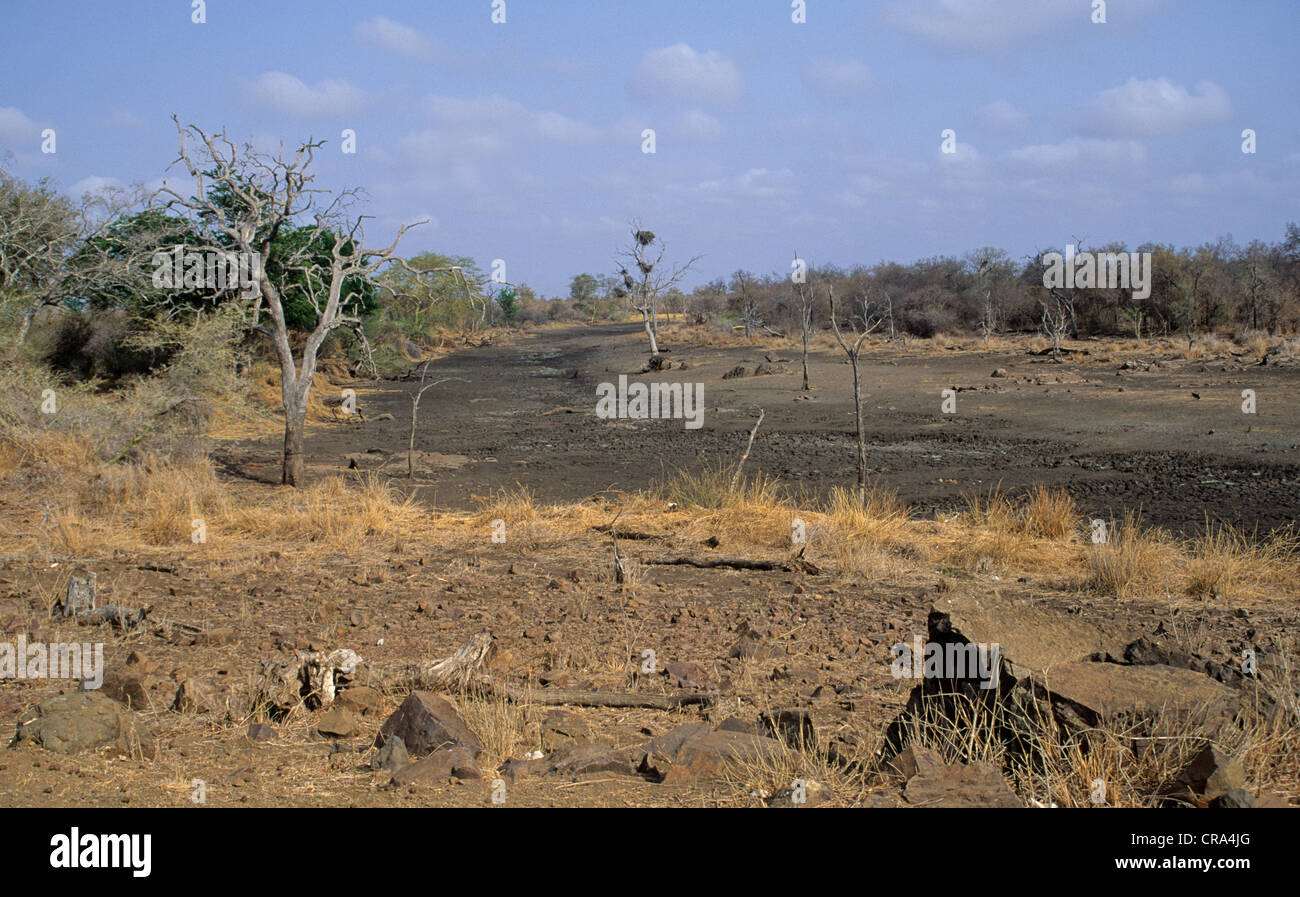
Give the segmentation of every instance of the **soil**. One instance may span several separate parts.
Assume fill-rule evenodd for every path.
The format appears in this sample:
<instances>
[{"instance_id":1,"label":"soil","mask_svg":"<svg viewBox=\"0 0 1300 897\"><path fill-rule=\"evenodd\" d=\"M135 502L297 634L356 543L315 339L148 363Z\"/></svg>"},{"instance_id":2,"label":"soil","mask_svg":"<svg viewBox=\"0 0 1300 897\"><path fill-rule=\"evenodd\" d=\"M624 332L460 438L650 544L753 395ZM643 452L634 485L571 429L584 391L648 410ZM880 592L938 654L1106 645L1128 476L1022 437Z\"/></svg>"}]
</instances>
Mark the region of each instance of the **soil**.
<instances>
[{"instance_id":1,"label":"soil","mask_svg":"<svg viewBox=\"0 0 1300 897\"><path fill-rule=\"evenodd\" d=\"M38 641L105 641L105 668L120 667L135 650L155 666L141 720L157 739L157 757L146 758L110 747L66 757L24 744L0 755L0 806L190 805L199 779L209 805L490 806L492 779L397 786L369 767L376 732L405 695L389 692L352 738L326 738L309 712L275 724L277 738L259 743L246 738L250 689L265 662L284 659L300 647L352 647L371 666L445 656L484 628L495 633L503 672L540 689L546 672L562 671L569 687L677 693L679 684L637 672L649 649L661 670L675 661L698 663L725 699L703 716L716 725L732 716L752 725L761 712L780 707L811 707L828 745L867 757L903 706L913 682L892 678L890 645L923 634L934 597L950 588L1022 598L1141 634L1162 633L1201 655L1232 664L1246 646L1266 657L1285 652L1295 607L1272 601L1231 607L1188 595L1118 601L1045 576L913 567L885 582L871 576L645 566L630 589L609 582L610 540L600 533L558 534L540 526L525 539L495 546L483 532L459 541L442 535L367 542L343 551L283 543L224 551L219 544L169 546L94 558L101 603L153 604L153 619L226 634L213 645L160 636L149 626L123 635L50 620L49 599L66 585L68 563L56 558L0 558L0 629ZM863 365L870 464L920 514L959 506L964 493L1043 482L1070 489L1086 513L1104 517L1141 507L1145 522L1191 532L1209 515L1265 531L1295 519L1300 460L1295 367L1236 359L1204 363L1142 355L1103 361L1102 347L1059 363L1019 351L877 348ZM856 472L850 369L828 348L813 353L811 394L800 393L798 348L692 348L690 332L664 331L670 359L688 366L647 377L704 383L704 426L688 430L680 420L605 421L594 416L596 385L642 370L645 337L633 326L544 329L510 344L460 351L431 365L428 378L459 377L427 391L420 407L416 477L405 479L412 381L356 382L362 420L322 424L308 430L309 471L313 477L372 467L437 507L471 508L491 492L524 484L543 501L569 501L649 486L676 469L736 461L760 406L766 413L748 464L813 497L853 482ZM760 803L749 782L664 785L613 774L522 781L509 787L509 806L748 805ZM564 708L599 741L617 747L637 746L702 713ZM262 491L279 480L277 439L217 445L213 455L234 487ZM11 731L25 710L69 684L14 679L0 690L0 727ZM183 715L167 709L181 679L199 676L228 698L228 711ZM695 535L663 531L658 539L619 542L632 559L708 551ZM546 746L548 707L524 708L525 750ZM749 659L730 656L742 632L756 632L766 653ZM783 365L789 372L721 380L735 366ZM1295 772L1271 784L1294 799L1300 792ZM942 414L940 391L956 388L956 414ZM1258 414L1241 413L1241 390L1257 393ZM836 794L837 803L863 803L862 794ZM727 532L704 544L730 549Z\"/></svg>"},{"instance_id":2,"label":"soil","mask_svg":"<svg viewBox=\"0 0 1300 897\"><path fill-rule=\"evenodd\" d=\"M1068 489L1088 516L1121 520L1126 510L1141 514L1143 523L1190 535L1211 518L1262 534L1295 521L1300 511L1300 373L1294 363L1259 364L1244 357L1202 362L1141 351L1105 362L1077 350L1061 361L1017 351L942 350L877 348L861 361L870 471L921 514L961 507L965 495L1002 488L1014 493L1038 482ZM427 379L459 378L426 391L419 408L416 450L431 454L415 477L421 499L443 507L468 508L490 493L522 484L543 501L573 501L596 494L649 487L676 470L737 461L760 407L767 412L746 468L775 476L797 493L817 497L857 479L851 371L838 348L810 353L811 392L802 393L798 348L691 348L691 330L665 330L660 343L687 369L639 375L647 360L644 333L633 324L543 330L510 345L465 350L431 364ZM306 441L310 470L321 474L349 469L348 455L377 451L376 459L406 452L414 381L353 382L366 423L338 423L313 430ZM688 430L681 420L601 420L595 414L597 384L616 383L620 374L649 382L704 383L703 427ZM278 483L279 439L219 448L215 456L232 475ZM723 380L721 375L742 364L750 373L769 356L789 372ZM403 453L382 468L400 486L408 466ZM941 412L944 389L955 389L956 413ZM1242 413L1244 389L1255 390L1257 413Z\"/></svg>"}]
</instances>

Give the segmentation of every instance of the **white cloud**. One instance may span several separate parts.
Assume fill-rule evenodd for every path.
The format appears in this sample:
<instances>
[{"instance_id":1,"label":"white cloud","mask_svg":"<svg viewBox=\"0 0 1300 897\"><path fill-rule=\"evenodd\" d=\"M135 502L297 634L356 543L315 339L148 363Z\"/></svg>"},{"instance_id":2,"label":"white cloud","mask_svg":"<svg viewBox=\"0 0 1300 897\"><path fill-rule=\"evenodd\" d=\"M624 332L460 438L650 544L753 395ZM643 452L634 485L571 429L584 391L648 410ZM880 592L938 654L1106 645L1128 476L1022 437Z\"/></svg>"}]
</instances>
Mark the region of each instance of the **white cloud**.
<instances>
[{"instance_id":1,"label":"white cloud","mask_svg":"<svg viewBox=\"0 0 1300 897\"><path fill-rule=\"evenodd\" d=\"M1011 159L1041 168L1063 168L1079 166L1131 166L1140 165L1146 161L1146 150L1141 142L1134 140L1107 140L1075 137L1058 143L1030 145L1012 151L1007 155Z\"/></svg>"},{"instance_id":2,"label":"white cloud","mask_svg":"<svg viewBox=\"0 0 1300 897\"><path fill-rule=\"evenodd\" d=\"M942 43L984 50L1004 48L1049 31L1081 30L1099 27L1091 22L1091 4L1083 0L899 0L887 13L887 20L902 30ZM1161 4L1161 0L1125 0L1124 15L1131 17L1151 11Z\"/></svg>"},{"instance_id":3,"label":"white cloud","mask_svg":"<svg viewBox=\"0 0 1300 897\"><path fill-rule=\"evenodd\" d=\"M413 28L380 15L358 24L355 29L358 38L370 45L381 49L427 61L445 60L449 56L449 52L445 45Z\"/></svg>"},{"instance_id":4,"label":"white cloud","mask_svg":"<svg viewBox=\"0 0 1300 897\"><path fill-rule=\"evenodd\" d=\"M840 61L819 59L806 64L801 71L801 77L805 85L818 93L845 96L849 96L864 93L872 87L873 81L865 65L855 60L846 60Z\"/></svg>"},{"instance_id":5,"label":"white cloud","mask_svg":"<svg viewBox=\"0 0 1300 897\"><path fill-rule=\"evenodd\" d=\"M724 128L720 121L716 118L700 110L690 110L682 115L678 120L676 128L686 138L707 142L715 142L723 138Z\"/></svg>"},{"instance_id":6,"label":"white cloud","mask_svg":"<svg viewBox=\"0 0 1300 897\"><path fill-rule=\"evenodd\" d=\"M268 71L257 77L247 88L255 101L293 117L306 119L325 118L358 112L364 104L366 96L361 90L345 81L332 79L319 82L315 87L310 87L298 78L280 71Z\"/></svg>"},{"instance_id":7,"label":"white cloud","mask_svg":"<svg viewBox=\"0 0 1300 897\"><path fill-rule=\"evenodd\" d=\"M737 102L744 94L743 80L735 64L729 59L716 51L698 52L684 42L645 53L631 85L632 92L641 98L657 100L668 99L682 100L702 105L725 105Z\"/></svg>"},{"instance_id":8,"label":"white cloud","mask_svg":"<svg viewBox=\"0 0 1300 897\"><path fill-rule=\"evenodd\" d=\"M981 126L994 131L1013 131L1023 127L1028 121L1028 114L1004 99L999 99L981 108L976 114L976 120Z\"/></svg>"},{"instance_id":9,"label":"white cloud","mask_svg":"<svg viewBox=\"0 0 1300 897\"><path fill-rule=\"evenodd\" d=\"M703 199L729 204L741 200L772 199L788 198L800 192L791 169L772 170L763 168L751 168L740 174L732 177L705 181L697 184L694 191Z\"/></svg>"},{"instance_id":10,"label":"white cloud","mask_svg":"<svg viewBox=\"0 0 1300 897\"><path fill-rule=\"evenodd\" d=\"M125 184L118 178L94 175L90 175L81 179L69 187L67 191L69 195L79 198L85 194L97 194L105 190L115 190L123 188Z\"/></svg>"},{"instance_id":11,"label":"white cloud","mask_svg":"<svg viewBox=\"0 0 1300 897\"><path fill-rule=\"evenodd\" d=\"M498 95L465 99L431 94L423 99L423 108L437 124L438 128L454 133L459 132L484 147L503 148L518 142L520 137L572 145L595 143L607 138L606 132L600 128L560 113L548 111L534 112L517 102Z\"/></svg>"},{"instance_id":12,"label":"white cloud","mask_svg":"<svg viewBox=\"0 0 1300 897\"><path fill-rule=\"evenodd\" d=\"M6 144L15 144L25 141L37 139L41 130L38 124L30 118L18 108L12 107L0 107L0 141Z\"/></svg>"},{"instance_id":13,"label":"white cloud","mask_svg":"<svg viewBox=\"0 0 1300 897\"><path fill-rule=\"evenodd\" d=\"M1223 120L1231 114L1231 105L1225 90L1210 81L1197 82L1194 93L1166 78L1142 80L1131 78L1124 85L1104 90L1086 105L1085 113L1092 124L1107 133L1153 135L1174 133Z\"/></svg>"}]
</instances>

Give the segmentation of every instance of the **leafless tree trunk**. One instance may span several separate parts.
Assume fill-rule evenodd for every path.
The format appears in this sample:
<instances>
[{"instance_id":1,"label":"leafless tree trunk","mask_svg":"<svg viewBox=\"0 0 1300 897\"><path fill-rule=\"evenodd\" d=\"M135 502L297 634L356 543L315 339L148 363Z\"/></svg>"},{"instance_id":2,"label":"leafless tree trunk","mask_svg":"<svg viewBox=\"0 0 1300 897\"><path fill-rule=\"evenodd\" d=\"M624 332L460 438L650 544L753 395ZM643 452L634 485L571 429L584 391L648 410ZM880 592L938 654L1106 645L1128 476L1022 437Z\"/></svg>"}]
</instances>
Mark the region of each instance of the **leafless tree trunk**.
<instances>
[{"instance_id":1,"label":"leafless tree trunk","mask_svg":"<svg viewBox=\"0 0 1300 897\"><path fill-rule=\"evenodd\" d=\"M449 380L459 380L464 378L444 378L425 385L425 381L428 367L431 361L426 361L422 367L420 382L416 392L411 395L412 403L411 422L408 446L408 478L413 478L414 470L414 447L418 410L423 394L429 389Z\"/></svg>"},{"instance_id":2,"label":"leafless tree trunk","mask_svg":"<svg viewBox=\"0 0 1300 897\"><path fill-rule=\"evenodd\" d=\"M859 363L862 346L867 336L879 326L881 322L879 317L870 314L868 304L863 300L860 331L855 323L853 330L856 337L851 347L847 342L839 326L833 288L828 286L828 296L830 304L832 327L837 340L848 357L853 371L855 414L858 450L858 478L857 487L859 504L865 506L866 502L866 484L867 478L865 424L863 412Z\"/></svg>"},{"instance_id":3,"label":"leafless tree trunk","mask_svg":"<svg viewBox=\"0 0 1300 897\"><path fill-rule=\"evenodd\" d=\"M810 391L808 368L808 345L810 337L812 324L813 298L803 282L797 280L795 284L796 290L796 310L799 318L802 346L802 391ZM798 256L796 251L796 261L798 261Z\"/></svg>"},{"instance_id":4,"label":"leafless tree trunk","mask_svg":"<svg viewBox=\"0 0 1300 897\"><path fill-rule=\"evenodd\" d=\"M270 336L280 365L285 419L282 483L295 487L304 483L303 440L307 405L319 349L332 331L341 326L360 326L359 310L346 307L342 294L345 281L354 277L371 278L382 266L397 261L396 247L409 225L401 225L392 244L379 250L365 247L364 216L349 216L348 209L358 197L356 190L344 190L323 204L316 202L322 191L312 186L315 176L309 170L322 141L306 141L294 155L286 156L283 149L273 156L238 147L222 133L210 135L193 125L182 127L174 115L179 141L179 162L196 182L194 196L184 196L165 184L156 195L168 197L164 207L189 212L196 228L215 244L253 254L255 261L256 292L252 325ZM318 318L296 358L292 347L281 297L288 277L300 274ZM301 248L278 262L283 276L274 282L266 265L277 235L304 216L312 216L316 224ZM317 262L311 251L321 236L331 238L331 257L328 267ZM220 206L209 193L210 186L226 193L231 202ZM194 157L186 140L196 140L201 144L200 157ZM262 313L269 314L271 328L261 325Z\"/></svg>"},{"instance_id":5,"label":"leafless tree trunk","mask_svg":"<svg viewBox=\"0 0 1300 897\"><path fill-rule=\"evenodd\" d=\"M648 337L651 359L659 354L657 339L657 317L658 297L665 291L678 284L699 257L693 257L680 267L676 267L666 274L655 274L666 254L666 245L652 232L642 228L639 222L633 222L631 246L619 254L637 268L638 275L634 276L628 269L628 264L621 265L619 271L628 295L631 307L642 315L644 327Z\"/></svg>"}]
</instances>

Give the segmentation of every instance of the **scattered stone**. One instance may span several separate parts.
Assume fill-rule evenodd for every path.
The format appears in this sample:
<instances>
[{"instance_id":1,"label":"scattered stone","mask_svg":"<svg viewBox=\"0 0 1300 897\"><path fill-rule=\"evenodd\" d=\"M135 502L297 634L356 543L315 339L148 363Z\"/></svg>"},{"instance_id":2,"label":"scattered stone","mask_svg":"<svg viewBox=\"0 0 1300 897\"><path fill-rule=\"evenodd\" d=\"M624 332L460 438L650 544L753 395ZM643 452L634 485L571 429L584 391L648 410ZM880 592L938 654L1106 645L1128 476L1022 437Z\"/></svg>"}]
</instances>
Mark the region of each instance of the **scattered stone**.
<instances>
[{"instance_id":1,"label":"scattered stone","mask_svg":"<svg viewBox=\"0 0 1300 897\"><path fill-rule=\"evenodd\" d=\"M141 710L153 710L153 703L149 693L150 686L154 684L146 674L133 671L130 666L116 668L105 674L99 690L108 697L123 704L130 709Z\"/></svg>"},{"instance_id":2,"label":"scattered stone","mask_svg":"<svg viewBox=\"0 0 1300 897\"><path fill-rule=\"evenodd\" d=\"M351 737L359 731L359 725L355 715L349 709L336 704L323 714L317 726L317 732L328 737L345 738Z\"/></svg>"},{"instance_id":3,"label":"scattered stone","mask_svg":"<svg viewBox=\"0 0 1300 897\"><path fill-rule=\"evenodd\" d=\"M718 731L731 731L754 735L760 734L759 729L757 724L734 717L730 717L722 722L718 727Z\"/></svg>"},{"instance_id":4,"label":"scattered stone","mask_svg":"<svg viewBox=\"0 0 1300 897\"><path fill-rule=\"evenodd\" d=\"M239 639L232 628L219 628L200 633L195 639L194 645L198 647L213 647L234 644Z\"/></svg>"},{"instance_id":5,"label":"scattered stone","mask_svg":"<svg viewBox=\"0 0 1300 897\"><path fill-rule=\"evenodd\" d=\"M391 734L401 738L412 756L421 757L443 748L464 747L475 757L481 752L482 746L453 705L443 697L426 691L413 691L382 726L376 744L381 746Z\"/></svg>"},{"instance_id":6,"label":"scattered stone","mask_svg":"<svg viewBox=\"0 0 1300 897\"><path fill-rule=\"evenodd\" d=\"M1213 745L1206 744L1177 776L1176 783L1180 789L1188 789L1195 794L1211 800L1245 788L1245 774L1240 764Z\"/></svg>"},{"instance_id":7,"label":"scattered stone","mask_svg":"<svg viewBox=\"0 0 1300 897\"><path fill-rule=\"evenodd\" d=\"M436 751L424 758L401 768L393 774L393 783L399 786L405 786L415 783L444 781L449 778L469 779L482 778L482 772L475 762L473 753L464 747L448 747Z\"/></svg>"},{"instance_id":8,"label":"scattered stone","mask_svg":"<svg viewBox=\"0 0 1300 897\"><path fill-rule=\"evenodd\" d=\"M211 689L207 684L192 678L184 678L177 689L171 708L174 712L185 713L200 713L214 711L217 705Z\"/></svg>"},{"instance_id":9,"label":"scattered stone","mask_svg":"<svg viewBox=\"0 0 1300 897\"><path fill-rule=\"evenodd\" d=\"M997 368L989 375L993 378L1006 378L1008 375L1008 371L1004 368Z\"/></svg>"},{"instance_id":10,"label":"scattered stone","mask_svg":"<svg viewBox=\"0 0 1300 897\"><path fill-rule=\"evenodd\" d=\"M826 802L832 796L830 791L827 787L813 779L803 779L789 786L782 787L772 794L765 802L767 806L775 808L793 808L803 806L816 806Z\"/></svg>"},{"instance_id":11,"label":"scattered stone","mask_svg":"<svg viewBox=\"0 0 1300 897\"><path fill-rule=\"evenodd\" d=\"M392 735L385 742L370 763L373 770L386 770L394 772L409 764L410 760L405 744L402 739Z\"/></svg>"},{"instance_id":12,"label":"scattered stone","mask_svg":"<svg viewBox=\"0 0 1300 897\"><path fill-rule=\"evenodd\" d=\"M747 369L743 366L736 366L736 367L724 374L721 379L726 380L741 378L745 377L747 374Z\"/></svg>"},{"instance_id":13,"label":"scattered stone","mask_svg":"<svg viewBox=\"0 0 1300 897\"><path fill-rule=\"evenodd\" d=\"M574 777L587 774L606 773L634 776L638 774L639 766L639 752L632 748L615 749L602 744L585 743L572 745L564 748L547 758L551 770L559 774Z\"/></svg>"},{"instance_id":14,"label":"scattered stone","mask_svg":"<svg viewBox=\"0 0 1300 897\"><path fill-rule=\"evenodd\" d=\"M1234 717L1239 706L1239 696L1235 691L1198 672L1162 665L1130 666L1108 663L1068 663L1054 666L1050 673L1034 675L1019 688L1012 699L1022 701L1030 692L1040 704L1046 697L1058 722L1069 730L1082 731L1103 723L1133 721L1150 721L1163 717L1204 725L1210 737Z\"/></svg>"},{"instance_id":15,"label":"scattered stone","mask_svg":"<svg viewBox=\"0 0 1300 897\"><path fill-rule=\"evenodd\" d=\"M919 774L936 772L946 765L941 755L933 749L922 745L910 744L905 748L890 761L890 766L906 781Z\"/></svg>"},{"instance_id":16,"label":"scattered stone","mask_svg":"<svg viewBox=\"0 0 1300 897\"><path fill-rule=\"evenodd\" d=\"M247 733L247 739L256 742L264 742L272 740L276 738L278 733L269 725L265 723L254 723L249 726Z\"/></svg>"},{"instance_id":17,"label":"scattered stone","mask_svg":"<svg viewBox=\"0 0 1300 897\"><path fill-rule=\"evenodd\" d=\"M1257 802L1252 794L1244 789L1236 788L1216 798L1210 802L1210 808L1253 808L1257 806Z\"/></svg>"},{"instance_id":18,"label":"scattered stone","mask_svg":"<svg viewBox=\"0 0 1300 897\"><path fill-rule=\"evenodd\" d=\"M935 767L928 765L908 779L904 792L907 802L914 806L937 808L1000 807L1019 807L1024 806L1008 785L997 768L991 764L980 762L969 764L954 764Z\"/></svg>"},{"instance_id":19,"label":"scattered stone","mask_svg":"<svg viewBox=\"0 0 1300 897\"><path fill-rule=\"evenodd\" d=\"M739 764L776 761L786 749L781 742L760 736L731 731L711 731L705 724L687 724L659 738L642 748L641 770L661 779L664 784L682 784L723 777L731 767Z\"/></svg>"},{"instance_id":20,"label":"scattered stone","mask_svg":"<svg viewBox=\"0 0 1300 897\"><path fill-rule=\"evenodd\" d=\"M363 716L377 714L382 708L382 698L376 690L368 686L354 686L340 692L336 697L336 704Z\"/></svg>"},{"instance_id":21,"label":"scattered stone","mask_svg":"<svg viewBox=\"0 0 1300 897\"><path fill-rule=\"evenodd\" d=\"M540 724L540 742L543 751L550 752L569 745L590 740L592 736L591 726L577 715L560 710L551 710L545 714Z\"/></svg>"},{"instance_id":22,"label":"scattered stone","mask_svg":"<svg viewBox=\"0 0 1300 897\"><path fill-rule=\"evenodd\" d=\"M663 670L669 678L675 681L677 686L683 688L707 688L713 684L712 679L707 669L703 664L693 661L669 663Z\"/></svg>"},{"instance_id":23,"label":"scattered stone","mask_svg":"<svg viewBox=\"0 0 1300 897\"><path fill-rule=\"evenodd\" d=\"M815 748L817 740L810 711L799 708L789 708L762 712L760 721L766 734L783 741L792 748L799 749L804 747Z\"/></svg>"},{"instance_id":24,"label":"scattered stone","mask_svg":"<svg viewBox=\"0 0 1300 897\"><path fill-rule=\"evenodd\" d=\"M57 696L42 702L23 715L19 720L13 743L31 742L55 753L70 754L115 743L121 749L129 752L139 747L147 756L153 753L153 740L145 728L137 723L134 715L117 702L97 691L89 691Z\"/></svg>"}]
</instances>

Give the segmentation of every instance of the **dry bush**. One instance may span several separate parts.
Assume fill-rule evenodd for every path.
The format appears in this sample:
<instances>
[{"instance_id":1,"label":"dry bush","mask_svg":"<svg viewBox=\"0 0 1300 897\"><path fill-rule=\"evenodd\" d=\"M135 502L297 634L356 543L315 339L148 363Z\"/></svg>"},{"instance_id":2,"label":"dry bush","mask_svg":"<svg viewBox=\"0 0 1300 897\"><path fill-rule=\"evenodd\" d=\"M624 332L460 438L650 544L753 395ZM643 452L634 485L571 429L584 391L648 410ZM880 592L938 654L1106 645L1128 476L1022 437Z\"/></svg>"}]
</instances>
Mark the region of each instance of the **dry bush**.
<instances>
[{"instance_id":1,"label":"dry bush","mask_svg":"<svg viewBox=\"0 0 1300 897\"><path fill-rule=\"evenodd\" d=\"M1060 489L1053 489L1037 483L1027 494L1021 514L1021 521L1024 531L1033 536L1056 541L1068 541L1075 533L1079 520L1077 504L1069 493Z\"/></svg>"},{"instance_id":2,"label":"dry bush","mask_svg":"<svg viewBox=\"0 0 1300 897\"><path fill-rule=\"evenodd\" d=\"M1126 511L1123 523L1117 527L1113 521L1108 525L1107 541L1091 545L1087 556L1089 571L1085 586L1122 599L1151 584L1159 570L1168 569L1169 547L1158 532L1143 531L1140 516Z\"/></svg>"},{"instance_id":3,"label":"dry bush","mask_svg":"<svg viewBox=\"0 0 1300 897\"><path fill-rule=\"evenodd\" d=\"M1300 557L1294 531L1286 531L1274 534L1263 542L1249 537L1229 524L1207 520L1204 533L1199 537L1188 542L1184 547L1187 594L1196 596L1215 595L1222 599L1242 596L1253 586L1269 584L1282 585L1293 583L1300 570L1296 560Z\"/></svg>"},{"instance_id":4,"label":"dry bush","mask_svg":"<svg viewBox=\"0 0 1300 897\"><path fill-rule=\"evenodd\" d=\"M859 502L856 488L837 488L832 490L825 507L825 523L840 541L861 541L878 548L888 548L908 541L909 518L906 506L900 501L895 491L873 482L865 492L865 502Z\"/></svg>"}]
</instances>

